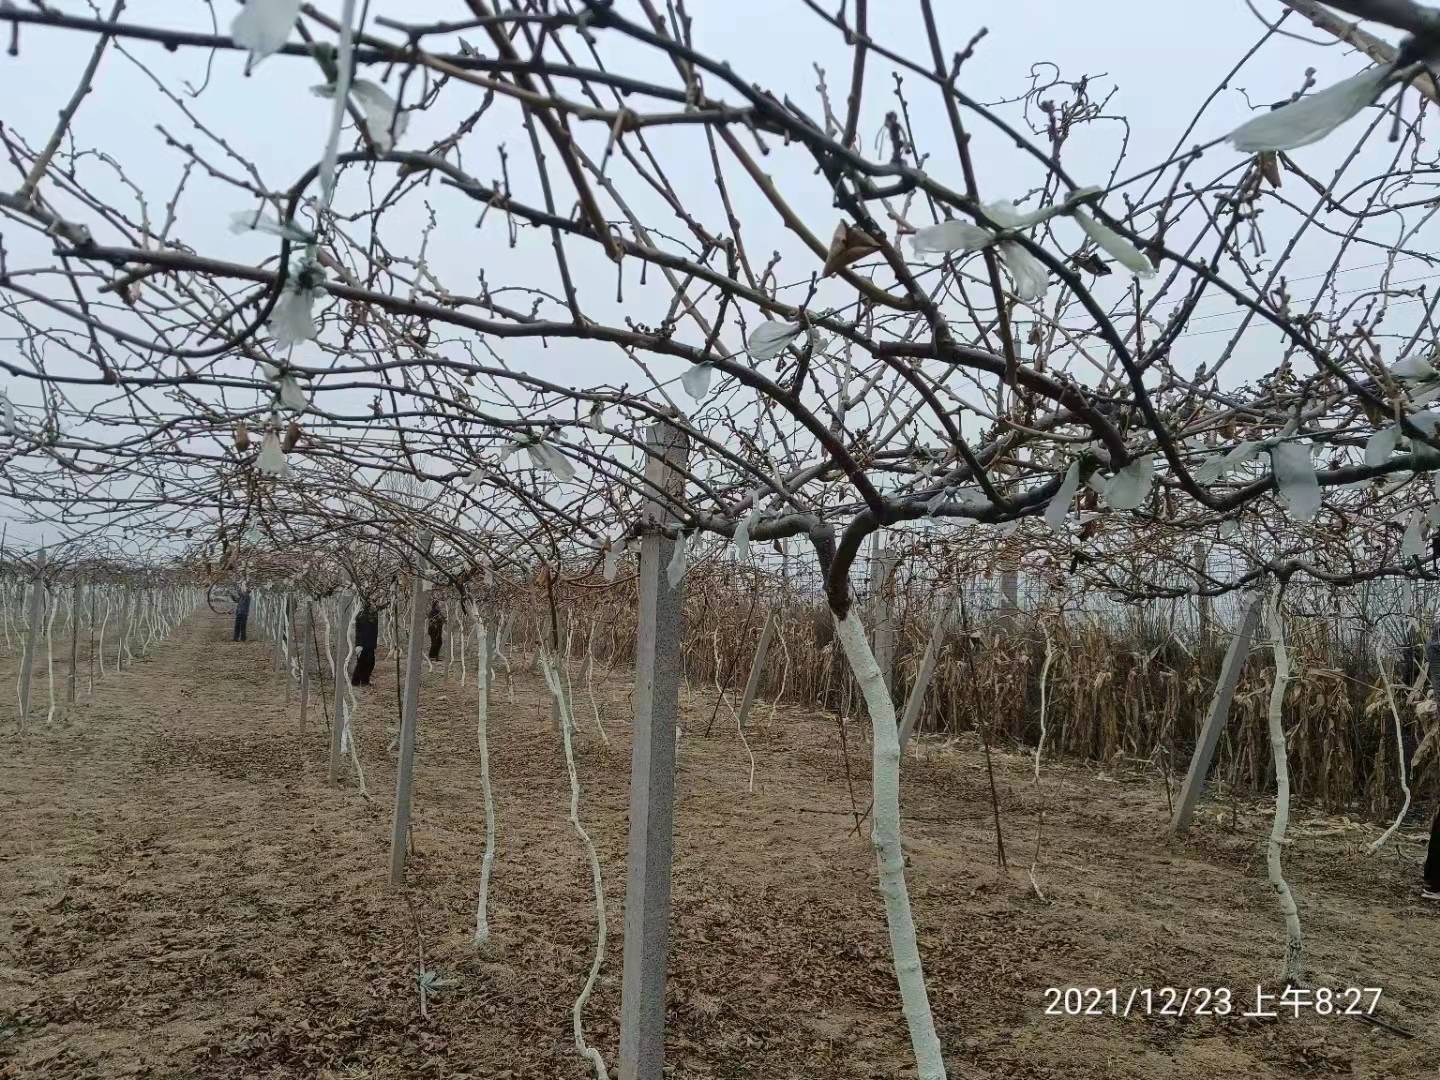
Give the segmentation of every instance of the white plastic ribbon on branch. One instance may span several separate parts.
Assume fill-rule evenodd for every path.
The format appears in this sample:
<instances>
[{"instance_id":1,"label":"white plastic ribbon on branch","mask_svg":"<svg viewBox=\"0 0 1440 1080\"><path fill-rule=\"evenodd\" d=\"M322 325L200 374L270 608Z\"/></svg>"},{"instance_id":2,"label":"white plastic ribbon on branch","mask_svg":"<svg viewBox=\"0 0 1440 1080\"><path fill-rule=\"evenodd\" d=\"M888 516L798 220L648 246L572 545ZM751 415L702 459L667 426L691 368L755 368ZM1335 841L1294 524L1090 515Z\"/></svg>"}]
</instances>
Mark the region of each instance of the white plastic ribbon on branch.
<instances>
[{"instance_id":1,"label":"white plastic ribbon on branch","mask_svg":"<svg viewBox=\"0 0 1440 1080\"><path fill-rule=\"evenodd\" d=\"M734 536L734 541L736 552L736 561L742 564L747 564L750 559L750 533L760 514L760 508L754 508L737 523Z\"/></svg>"},{"instance_id":2,"label":"white plastic ribbon on branch","mask_svg":"<svg viewBox=\"0 0 1440 1080\"><path fill-rule=\"evenodd\" d=\"M968 252L980 249L994 240L994 234L988 230L972 223L955 220L946 220L933 225L917 229L912 239L912 246L917 253L923 254L956 251Z\"/></svg>"},{"instance_id":3,"label":"white plastic ribbon on branch","mask_svg":"<svg viewBox=\"0 0 1440 1080\"><path fill-rule=\"evenodd\" d=\"M311 236L292 223L282 222L262 209L233 212L231 216L229 230L233 235L254 231L282 237L298 243L305 243L311 241Z\"/></svg>"},{"instance_id":4,"label":"white plastic ribbon on branch","mask_svg":"<svg viewBox=\"0 0 1440 1080\"><path fill-rule=\"evenodd\" d=\"M1393 425L1378 431L1367 440L1364 450L1364 462L1367 467L1377 468L1389 462L1398 444L1401 434L1399 426Z\"/></svg>"},{"instance_id":5,"label":"white plastic ribbon on branch","mask_svg":"<svg viewBox=\"0 0 1440 1080\"><path fill-rule=\"evenodd\" d=\"M295 412L304 412L308 406L308 401L295 376L291 375L284 375L278 381L277 387L279 400L284 407Z\"/></svg>"},{"instance_id":6,"label":"white plastic ribbon on branch","mask_svg":"<svg viewBox=\"0 0 1440 1080\"><path fill-rule=\"evenodd\" d=\"M617 575L619 559L626 549L627 544L623 541L619 541L608 546L605 550L603 560L603 576L606 581L613 581Z\"/></svg>"},{"instance_id":7,"label":"white plastic ribbon on branch","mask_svg":"<svg viewBox=\"0 0 1440 1080\"><path fill-rule=\"evenodd\" d=\"M1141 506L1151 489L1154 476L1152 454L1145 454L1137 457L1108 480L1104 494L1111 507L1117 510L1132 510Z\"/></svg>"},{"instance_id":8,"label":"white plastic ribbon on branch","mask_svg":"<svg viewBox=\"0 0 1440 1080\"><path fill-rule=\"evenodd\" d=\"M352 82L350 94L360 102L364 111L366 127L377 149L383 153L389 152L404 133L408 125L408 114L398 111L397 102L377 83L364 79L357 79Z\"/></svg>"},{"instance_id":9,"label":"white plastic ribbon on branch","mask_svg":"<svg viewBox=\"0 0 1440 1080\"><path fill-rule=\"evenodd\" d=\"M746 342L746 350L753 359L762 361L772 359L777 356L797 337L803 332L804 327L797 323L774 321L763 322L751 332Z\"/></svg>"},{"instance_id":10,"label":"white plastic ribbon on branch","mask_svg":"<svg viewBox=\"0 0 1440 1080\"><path fill-rule=\"evenodd\" d=\"M1312 464L1310 443L1285 442L1270 449L1271 464L1280 496L1293 518L1302 522L1310 522L1319 511L1322 499L1320 486Z\"/></svg>"},{"instance_id":11,"label":"white plastic ribbon on branch","mask_svg":"<svg viewBox=\"0 0 1440 1080\"><path fill-rule=\"evenodd\" d=\"M288 473L289 467L277 433L272 428L264 436L257 466L260 472L270 475L283 476Z\"/></svg>"},{"instance_id":12,"label":"white plastic ribbon on branch","mask_svg":"<svg viewBox=\"0 0 1440 1080\"><path fill-rule=\"evenodd\" d=\"M574 479L576 474L574 467L564 455L543 441L538 440L527 445L526 450L534 468L549 472L562 482L567 482Z\"/></svg>"},{"instance_id":13,"label":"white plastic ribbon on branch","mask_svg":"<svg viewBox=\"0 0 1440 1080\"><path fill-rule=\"evenodd\" d=\"M1063 532L1070 504L1078 490L1080 483L1079 472L1081 463L1077 458L1069 467L1056 494L1051 499L1044 513L1044 519L1049 528L1058 533Z\"/></svg>"},{"instance_id":14,"label":"white plastic ribbon on branch","mask_svg":"<svg viewBox=\"0 0 1440 1080\"><path fill-rule=\"evenodd\" d=\"M1234 130L1227 138L1238 151L1253 152L1290 150L1319 141L1373 103L1392 73L1392 66L1385 65L1370 68L1322 90L1250 120Z\"/></svg>"},{"instance_id":15,"label":"white plastic ribbon on branch","mask_svg":"<svg viewBox=\"0 0 1440 1080\"><path fill-rule=\"evenodd\" d=\"M303 260L294 267L286 282L281 296L273 308L267 327L277 346L284 347L315 339L318 332L311 310L322 292L317 286L325 279L314 260Z\"/></svg>"},{"instance_id":16,"label":"white plastic ribbon on branch","mask_svg":"<svg viewBox=\"0 0 1440 1080\"><path fill-rule=\"evenodd\" d=\"M698 402L704 398L708 391L713 370L712 365L703 363L689 366L682 374L681 379L682 387L689 396Z\"/></svg>"},{"instance_id":17,"label":"white plastic ribbon on branch","mask_svg":"<svg viewBox=\"0 0 1440 1080\"><path fill-rule=\"evenodd\" d=\"M686 553L686 534L682 531L677 534L667 569L667 578L671 588L677 587L687 572Z\"/></svg>"},{"instance_id":18,"label":"white plastic ribbon on branch","mask_svg":"<svg viewBox=\"0 0 1440 1080\"><path fill-rule=\"evenodd\" d=\"M1406 561L1423 558L1425 551L1422 530L1426 515L1422 510L1415 510L1410 517L1402 539L1401 548L1402 559Z\"/></svg>"},{"instance_id":19,"label":"white plastic ribbon on branch","mask_svg":"<svg viewBox=\"0 0 1440 1080\"><path fill-rule=\"evenodd\" d=\"M1077 223L1090 239L1103 251L1137 276L1149 277L1154 275L1155 269L1147 257L1133 245L1100 221L1077 209L1073 215Z\"/></svg>"},{"instance_id":20,"label":"white plastic ribbon on branch","mask_svg":"<svg viewBox=\"0 0 1440 1080\"><path fill-rule=\"evenodd\" d=\"M302 0L247 0L244 7L231 22L231 37L235 44L251 51L247 65L252 66L276 52L284 46L299 15Z\"/></svg>"},{"instance_id":21,"label":"white plastic ribbon on branch","mask_svg":"<svg viewBox=\"0 0 1440 1080\"><path fill-rule=\"evenodd\" d=\"M0 430L12 436L18 434L14 409L9 397L4 391L0 391Z\"/></svg>"},{"instance_id":22,"label":"white plastic ribbon on branch","mask_svg":"<svg viewBox=\"0 0 1440 1080\"><path fill-rule=\"evenodd\" d=\"M998 248L1001 260L1012 277L1016 297L1024 302L1036 302L1044 298L1048 288L1048 270L1043 263L1016 241L1006 241L999 244Z\"/></svg>"},{"instance_id":23,"label":"white plastic ribbon on branch","mask_svg":"<svg viewBox=\"0 0 1440 1080\"><path fill-rule=\"evenodd\" d=\"M408 127L408 115L399 111L396 101L378 84L366 79L355 79L350 83L349 94L361 106L365 130L379 152L388 153ZM312 92L323 98L333 100L336 92L336 84L320 84L312 87Z\"/></svg>"},{"instance_id":24,"label":"white plastic ribbon on branch","mask_svg":"<svg viewBox=\"0 0 1440 1080\"><path fill-rule=\"evenodd\" d=\"M1231 471L1252 460L1258 455L1262 444L1257 441L1244 441L1222 456L1209 459L1195 472L1196 483L1205 484L1216 481Z\"/></svg>"},{"instance_id":25,"label":"white plastic ribbon on branch","mask_svg":"<svg viewBox=\"0 0 1440 1080\"><path fill-rule=\"evenodd\" d=\"M1397 378L1416 381L1425 381L1440 377L1440 373L1426 360L1420 357L1410 356L1398 362L1390 368L1390 374Z\"/></svg>"}]
</instances>

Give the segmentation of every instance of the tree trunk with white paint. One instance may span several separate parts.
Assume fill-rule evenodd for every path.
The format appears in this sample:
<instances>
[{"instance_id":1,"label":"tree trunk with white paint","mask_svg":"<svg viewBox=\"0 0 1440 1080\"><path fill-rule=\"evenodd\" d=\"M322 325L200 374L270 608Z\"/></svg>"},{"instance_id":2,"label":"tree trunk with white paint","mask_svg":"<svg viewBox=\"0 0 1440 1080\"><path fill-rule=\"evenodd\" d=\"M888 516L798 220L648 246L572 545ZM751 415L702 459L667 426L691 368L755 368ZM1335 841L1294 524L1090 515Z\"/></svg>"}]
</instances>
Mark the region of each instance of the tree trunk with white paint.
<instances>
[{"instance_id":1,"label":"tree trunk with white paint","mask_svg":"<svg viewBox=\"0 0 1440 1080\"><path fill-rule=\"evenodd\" d=\"M478 663L476 671L477 691L477 736L480 758L480 775L485 817L485 835L478 894L474 946L483 946L488 942L490 934L487 911L488 891L494 856L496 827L493 794L489 774L488 719L489 666L487 653L489 640L487 623L483 618L476 621L476 637L478 644Z\"/></svg>"},{"instance_id":2,"label":"tree trunk with white paint","mask_svg":"<svg viewBox=\"0 0 1440 1080\"><path fill-rule=\"evenodd\" d=\"M1387 666L1387 660L1383 647L1377 644L1375 650L1378 668L1394 723L1399 772L1399 781L1403 794L1402 806L1393 822L1380 837L1369 846L1368 853L1373 855L1379 851L1403 822L1411 803L1411 792L1408 781L1408 767L1405 755L1403 728Z\"/></svg>"},{"instance_id":3,"label":"tree trunk with white paint","mask_svg":"<svg viewBox=\"0 0 1440 1080\"><path fill-rule=\"evenodd\" d=\"M561 728L570 789L569 820L586 849L592 874L592 884L597 916L596 949L587 980L572 1007L573 1036L577 1052L592 1064L597 1080L608 1080L608 1072L603 1056L599 1050L587 1044L583 1032L583 1010L591 994L605 955L607 931L602 874L597 852L579 817L580 789L573 751L572 736L574 724L568 697L555 659L542 648L540 658L543 675L559 711Z\"/></svg>"},{"instance_id":4,"label":"tree trunk with white paint","mask_svg":"<svg viewBox=\"0 0 1440 1080\"><path fill-rule=\"evenodd\" d=\"M1268 710L1269 731L1277 789L1275 812L1267 848L1267 869L1269 880L1277 894L1287 933L1284 972L1286 982L1295 983L1301 979L1302 937L1296 902L1282 871L1281 855L1288 824L1290 791L1286 742L1283 724L1283 703L1290 675L1290 662L1284 638L1284 629L1276 598L1272 597L1266 607L1267 628L1271 635L1275 662L1275 674Z\"/></svg>"},{"instance_id":5,"label":"tree trunk with white paint","mask_svg":"<svg viewBox=\"0 0 1440 1080\"><path fill-rule=\"evenodd\" d=\"M904 857L901 845L899 792L900 749L894 705L881 671L868 644L863 626L853 612L836 619L837 636L863 695L872 721L874 802L872 840L877 856L880 888L885 901L893 962L920 1080L946 1080L946 1072L926 988L911 907L904 876Z\"/></svg>"}]
</instances>

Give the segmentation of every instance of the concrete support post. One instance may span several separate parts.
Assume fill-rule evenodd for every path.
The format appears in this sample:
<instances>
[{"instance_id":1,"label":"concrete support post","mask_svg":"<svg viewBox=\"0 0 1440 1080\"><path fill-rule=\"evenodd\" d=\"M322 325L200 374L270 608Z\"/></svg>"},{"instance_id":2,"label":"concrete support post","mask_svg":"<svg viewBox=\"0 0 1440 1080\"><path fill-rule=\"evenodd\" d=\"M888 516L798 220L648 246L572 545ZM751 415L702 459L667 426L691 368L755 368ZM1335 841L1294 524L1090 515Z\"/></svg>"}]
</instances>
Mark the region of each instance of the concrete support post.
<instances>
[{"instance_id":1,"label":"concrete support post","mask_svg":"<svg viewBox=\"0 0 1440 1080\"><path fill-rule=\"evenodd\" d=\"M1181 790L1169 832L1171 838L1187 830L1206 779L1218 740L1227 720L1232 699L1249 653L1250 643L1260 619L1263 601L1258 598L1251 603L1227 649L1210 709L1198 739L1187 775Z\"/></svg>"},{"instance_id":2,"label":"concrete support post","mask_svg":"<svg viewBox=\"0 0 1440 1080\"><path fill-rule=\"evenodd\" d=\"M872 558L871 579L872 583L873 649L875 659L887 687L894 692L893 674L896 634L893 589L893 576L899 562L898 553L880 548Z\"/></svg>"},{"instance_id":3,"label":"concrete support post","mask_svg":"<svg viewBox=\"0 0 1440 1080\"><path fill-rule=\"evenodd\" d=\"M743 728L758 692L759 685L762 678L770 646L775 632L779 612L778 605L772 604L769 608L749 674L738 716L738 726Z\"/></svg>"},{"instance_id":4,"label":"concrete support post","mask_svg":"<svg viewBox=\"0 0 1440 1080\"><path fill-rule=\"evenodd\" d=\"M656 531L647 531L641 544L635 678L633 743L623 961L619 1080L661 1080L664 1074L665 1010L673 833L675 734L681 676L680 644L683 628L683 583L672 588L667 573L674 542ZM683 432L663 422L649 428L646 480L653 493L645 512L649 524L665 524L675 519L671 499L683 499L689 442Z\"/></svg>"},{"instance_id":5,"label":"concrete support post","mask_svg":"<svg viewBox=\"0 0 1440 1080\"><path fill-rule=\"evenodd\" d=\"M899 732L899 742L902 756L917 723L927 689L937 667L951 610L957 597L952 593L945 601L934 623L921 664L902 715Z\"/></svg>"}]
</instances>

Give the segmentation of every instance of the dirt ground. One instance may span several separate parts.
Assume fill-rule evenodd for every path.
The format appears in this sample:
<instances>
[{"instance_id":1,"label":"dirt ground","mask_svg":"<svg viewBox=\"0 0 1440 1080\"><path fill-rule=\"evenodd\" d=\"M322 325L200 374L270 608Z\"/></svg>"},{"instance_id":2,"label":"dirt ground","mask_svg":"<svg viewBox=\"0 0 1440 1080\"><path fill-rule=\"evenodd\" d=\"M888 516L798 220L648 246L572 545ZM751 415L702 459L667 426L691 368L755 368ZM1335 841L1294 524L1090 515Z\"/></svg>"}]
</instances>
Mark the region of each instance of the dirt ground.
<instances>
[{"instance_id":1,"label":"dirt ground","mask_svg":"<svg viewBox=\"0 0 1440 1080\"><path fill-rule=\"evenodd\" d=\"M570 1011L592 959L595 913L584 849L569 825L566 768L541 678L521 662L492 691L491 763L498 804L498 849L490 905L495 946L480 954L469 947L483 838L473 688L436 668L422 687L411 882L399 893L385 886L394 766L387 745L396 702L394 657L383 648L374 686L363 692L358 734L370 797L325 783L326 712L316 700L306 732L263 643L231 644L226 619L200 611L155 655L99 682L92 698L15 738L13 698L0 707L0 1078L586 1078L589 1068L574 1052ZM912 892L932 1003L953 1078L1426 1077L1440 1075L1440 912L1417 899L1419 831L1377 858L1363 854L1376 829L1299 813L1284 857L1305 925L1307 978L1315 985L1383 987L1377 1025L1346 1017L1244 1018L1259 982L1274 990L1285 940L1274 897L1265 880L1266 807L1207 803L1186 844L1165 846L1166 790L1159 777L1045 763L1038 793L1029 756L1009 747L995 757L1009 870L998 870L984 759L973 745L928 743L906 763L903 793ZM913 1078L870 847L856 833L852 805L868 804L866 726L784 712L749 733L755 773L727 712L702 736L714 697L687 691L679 762L669 1013L669 1075L679 1078ZM603 859L609 937L602 974L584 1017L586 1036L616 1069L630 705L624 671L596 680L605 745L578 665L574 674L583 819ZM1233 1016L1049 1016L1045 989L1057 986L1134 988L1231 987ZM422 967L450 980L422 1008L417 976ZM0 654L0 684L14 687L15 657ZM1041 806L1044 826L1034 884L1029 875Z\"/></svg>"}]
</instances>

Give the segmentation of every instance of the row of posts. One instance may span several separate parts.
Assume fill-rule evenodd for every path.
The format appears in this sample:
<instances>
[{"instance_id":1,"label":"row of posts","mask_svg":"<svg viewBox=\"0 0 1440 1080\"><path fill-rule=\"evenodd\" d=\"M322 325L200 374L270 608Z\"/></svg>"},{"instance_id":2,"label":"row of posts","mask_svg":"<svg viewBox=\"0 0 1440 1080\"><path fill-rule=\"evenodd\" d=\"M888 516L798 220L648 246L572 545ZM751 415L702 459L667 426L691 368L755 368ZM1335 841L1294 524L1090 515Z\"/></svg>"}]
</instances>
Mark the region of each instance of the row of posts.
<instances>
[{"instance_id":1,"label":"row of posts","mask_svg":"<svg viewBox=\"0 0 1440 1080\"><path fill-rule=\"evenodd\" d=\"M688 440L678 429L659 423L648 432L647 483L654 493L644 508L649 527L641 540L636 655L636 675L622 982L620 1080L661 1080L664 1073L664 1029L674 806L675 739L681 677L683 580L671 586L667 572L675 541L660 530L676 522L675 507L683 499ZM390 857L390 884L397 888L405 883L421 669L429 586L426 570L433 538L423 531L417 539L417 558L411 584ZM343 591L335 600L332 650L335 712L329 739L328 783L341 782L347 719L345 705L351 658L348 630L355 613L355 596ZM287 683L298 674L289 658L296 604L290 595L260 593L256 622L270 633L277 663L285 663ZM300 725L305 728L310 692L310 662L316 646L314 602L305 602L298 663Z\"/></svg>"},{"instance_id":2,"label":"row of posts","mask_svg":"<svg viewBox=\"0 0 1440 1080\"><path fill-rule=\"evenodd\" d=\"M93 693L97 658L104 672L104 633L112 610L117 610L114 668L120 670L136 657L132 645L144 653L159 633L168 631L198 601L199 591L182 586L153 588L128 582L113 584L76 579L69 584L70 597L68 666L65 699L70 706L78 702L80 666L79 645L88 599L90 640L88 689ZM51 565L44 548L38 554L25 596L23 624L16 628L24 638L17 687L18 709L17 730L25 732L32 712L35 663L43 642L48 650L60 585L46 578ZM10 585L5 585L5 633L8 639L12 623ZM105 604L104 618L99 618L99 600L103 596Z\"/></svg>"}]
</instances>

